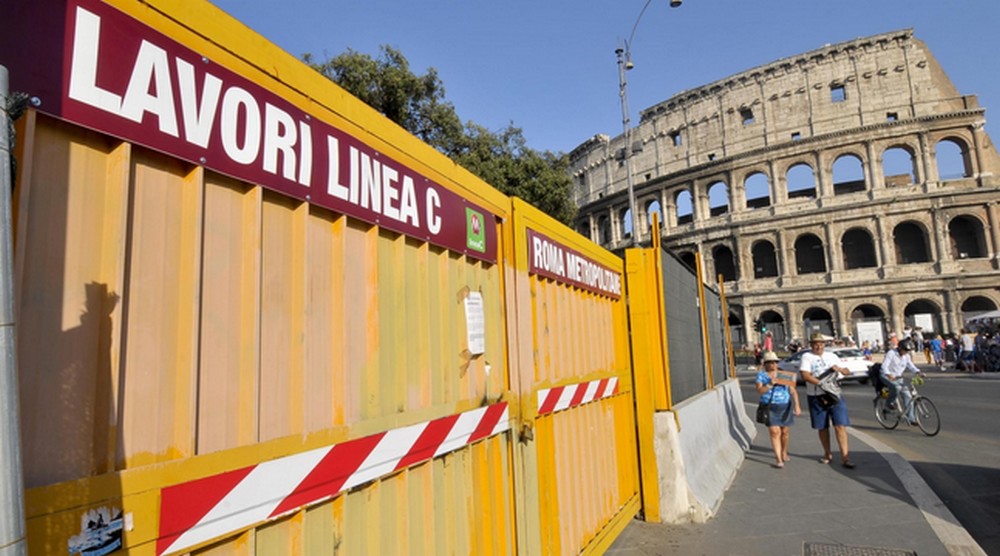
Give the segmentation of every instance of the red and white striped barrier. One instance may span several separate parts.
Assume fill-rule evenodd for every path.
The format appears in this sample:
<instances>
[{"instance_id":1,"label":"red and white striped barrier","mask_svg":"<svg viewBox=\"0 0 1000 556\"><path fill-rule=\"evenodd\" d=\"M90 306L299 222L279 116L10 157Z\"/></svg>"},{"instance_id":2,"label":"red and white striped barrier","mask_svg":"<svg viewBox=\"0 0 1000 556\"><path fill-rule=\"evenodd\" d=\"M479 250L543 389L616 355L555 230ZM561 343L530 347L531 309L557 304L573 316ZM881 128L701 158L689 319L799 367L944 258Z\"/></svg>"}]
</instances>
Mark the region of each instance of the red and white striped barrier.
<instances>
[{"instance_id":1,"label":"red and white striped barrier","mask_svg":"<svg viewBox=\"0 0 1000 556\"><path fill-rule=\"evenodd\" d=\"M599 380L562 386L549 389L538 390L538 416L570 408L602 398L610 397L618 392L618 377L612 377Z\"/></svg>"},{"instance_id":2,"label":"red and white striped barrier","mask_svg":"<svg viewBox=\"0 0 1000 556\"><path fill-rule=\"evenodd\" d=\"M510 427L507 402L502 403L293 455L161 489L159 535L156 551L157 555L181 551L202 543L297 510L302 507L331 498L344 491L408 467L459 449L485 438L507 431Z\"/></svg>"}]
</instances>

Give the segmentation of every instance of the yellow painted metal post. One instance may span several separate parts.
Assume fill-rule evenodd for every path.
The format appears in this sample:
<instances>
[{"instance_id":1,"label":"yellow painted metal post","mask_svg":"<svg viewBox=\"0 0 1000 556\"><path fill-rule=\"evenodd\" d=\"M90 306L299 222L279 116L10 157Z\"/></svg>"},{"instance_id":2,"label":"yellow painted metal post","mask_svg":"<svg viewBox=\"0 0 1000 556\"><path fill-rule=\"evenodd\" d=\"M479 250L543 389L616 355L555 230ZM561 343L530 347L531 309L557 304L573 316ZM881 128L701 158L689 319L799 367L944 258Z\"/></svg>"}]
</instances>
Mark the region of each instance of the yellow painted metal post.
<instances>
[{"instance_id":1,"label":"yellow painted metal post","mask_svg":"<svg viewBox=\"0 0 1000 556\"><path fill-rule=\"evenodd\" d=\"M654 336L657 328L653 325L657 319L654 298L651 294L653 265L650 260L656 253L650 249L627 249L626 254L626 265L627 287L629 294L629 316L633 349L633 379L635 392L636 422L640 477L640 488L644 513L647 521L658 521L659 512L658 467L653 444L654 429L653 418L655 411L654 398L662 395L662 358L656 347L659 343Z\"/></svg>"},{"instance_id":2,"label":"yellow painted metal post","mask_svg":"<svg viewBox=\"0 0 1000 556\"><path fill-rule=\"evenodd\" d=\"M672 406L672 398L668 343L667 339L668 331L664 294L665 288L660 235L658 232L653 238L653 244L651 278L655 303L655 322L657 326L657 336L662 362L662 370L660 374L663 378L662 400L658 393L656 400L663 403L657 403L656 410L670 410ZM653 228L659 230L659 213L653 213Z\"/></svg>"},{"instance_id":3,"label":"yellow painted metal post","mask_svg":"<svg viewBox=\"0 0 1000 556\"><path fill-rule=\"evenodd\" d=\"M654 434L653 418L657 410L669 409L671 403L667 351L665 310L663 296L663 280L661 250L658 234L653 234L653 248L641 249L630 249L626 251L626 270L633 359L633 378L635 391L636 421L640 475L640 488L643 504L643 511L646 521L659 522L659 471L653 442ZM658 229L658 218L653 214L653 229Z\"/></svg>"},{"instance_id":4,"label":"yellow painted metal post","mask_svg":"<svg viewBox=\"0 0 1000 556\"><path fill-rule=\"evenodd\" d=\"M701 253L698 253L696 260L696 267L701 318L701 325L705 359L705 369L707 377L707 385L709 389L714 388L714 379L712 373L712 368L711 351L708 339L707 316L704 289L703 269L701 259Z\"/></svg>"}]
</instances>

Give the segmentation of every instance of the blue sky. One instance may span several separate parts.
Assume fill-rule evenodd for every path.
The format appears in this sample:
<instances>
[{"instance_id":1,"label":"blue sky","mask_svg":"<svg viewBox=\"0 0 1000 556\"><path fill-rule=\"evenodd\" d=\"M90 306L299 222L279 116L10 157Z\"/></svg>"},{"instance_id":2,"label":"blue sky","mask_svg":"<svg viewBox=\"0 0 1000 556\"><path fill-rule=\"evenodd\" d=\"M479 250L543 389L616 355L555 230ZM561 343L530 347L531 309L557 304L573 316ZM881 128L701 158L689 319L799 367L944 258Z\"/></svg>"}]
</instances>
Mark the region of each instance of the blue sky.
<instances>
[{"instance_id":1,"label":"blue sky","mask_svg":"<svg viewBox=\"0 0 1000 556\"><path fill-rule=\"evenodd\" d=\"M509 0L498 2L475 0L218 0L213 3L295 56L310 53L322 60L351 48L375 56L383 43L396 47L407 57L415 74L436 68L460 117L496 130L510 123L522 128L530 148L568 152L598 132L614 136L622 133L615 48L630 32L646 0ZM632 58L637 67L628 74L630 112L635 123L639 111L675 94L775 60L846 40L907 28L926 43L962 94L977 94L989 121L1000 112L1000 44L996 35L1000 17L1000 0L684 0L682 7L671 9L667 0L654 0L642 17L632 43ZM996 140L1000 130L997 124L987 123L987 132Z\"/></svg>"}]
</instances>

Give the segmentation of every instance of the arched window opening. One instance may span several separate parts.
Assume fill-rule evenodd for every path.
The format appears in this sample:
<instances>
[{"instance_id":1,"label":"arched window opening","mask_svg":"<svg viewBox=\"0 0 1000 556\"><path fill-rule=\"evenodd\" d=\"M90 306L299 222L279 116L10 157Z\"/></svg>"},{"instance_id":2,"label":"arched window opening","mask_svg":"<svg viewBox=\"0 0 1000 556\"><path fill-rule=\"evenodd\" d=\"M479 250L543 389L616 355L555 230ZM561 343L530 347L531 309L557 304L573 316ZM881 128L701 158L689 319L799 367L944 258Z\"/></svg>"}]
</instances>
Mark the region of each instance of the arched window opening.
<instances>
[{"instance_id":1,"label":"arched window opening","mask_svg":"<svg viewBox=\"0 0 1000 556\"><path fill-rule=\"evenodd\" d=\"M816 235L807 233L802 235L797 238L794 245L797 269L797 273L801 275L803 274L820 273L826 272L825 256L822 242Z\"/></svg>"},{"instance_id":2,"label":"arched window opening","mask_svg":"<svg viewBox=\"0 0 1000 556\"><path fill-rule=\"evenodd\" d=\"M692 195L690 191L686 189L677 193L675 200L675 205L677 209L677 225L681 225L691 223L693 220L693 204Z\"/></svg>"},{"instance_id":3,"label":"arched window opening","mask_svg":"<svg viewBox=\"0 0 1000 556\"><path fill-rule=\"evenodd\" d=\"M770 186L768 178L766 174L760 172L756 172L748 176L744 181L747 209L754 209L767 207L771 205L770 190Z\"/></svg>"},{"instance_id":4,"label":"arched window opening","mask_svg":"<svg viewBox=\"0 0 1000 556\"><path fill-rule=\"evenodd\" d=\"M802 163L791 166L786 174L788 197L789 199L798 198L814 198L817 196L813 169L808 164Z\"/></svg>"},{"instance_id":5,"label":"arched window opening","mask_svg":"<svg viewBox=\"0 0 1000 556\"><path fill-rule=\"evenodd\" d=\"M962 303L961 310L963 313L976 312L985 312L997 310L997 306L995 302L989 298L982 296L971 296Z\"/></svg>"},{"instance_id":6,"label":"arched window opening","mask_svg":"<svg viewBox=\"0 0 1000 556\"><path fill-rule=\"evenodd\" d=\"M734 255L731 249L723 245L713 248L713 260L715 268L717 274L721 274L724 281L734 281L738 279Z\"/></svg>"},{"instance_id":7,"label":"arched window opening","mask_svg":"<svg viewBox=\"0 0 1000 556\"><path fill-rule=\"evenodd\" d=\"M898 187L905 186L916 183L916 156L908 148L900 147L893 147L886 150L883 154L882 170L883 178L886 187Z\"/></svg>"},{"instance_id":8,"label":"arched window opening","mask_svg":"<svg viewBox=\"0 0 1000 556\"><path fill-rule=\"evenodd\" d=\"M997 310L997 305L992 299L982 296L971 296L963 302L960 308L963 323L969 319L977 317Z\"/></svg>"},{"instance_id":9,"label":"arched window opening","mask_svg":"<svg viewBox=\"0 0 1000 556\"><path fill-rule=\"evenodd\" d=\"M773 343L776 349L786 345L789 341L788 331L784 319L781 314L770 310L762 312L759 317L762 322L763 327L761 334L771 333Z\"/></svg>"},{"instance_id":10,"label":"arched window opening","mask_svg":"<svg viewBox=\"0 0 1000 556\"><path fill-rule=\"evenodd\" d=\"M902 265L930 262L930 256L926 234L920 226L913 222L903 222L896 226L893 232L893 239L896 252L896 263Z\"/></svg>"},{"instance_id":11,"label":"arched window opening","mask_svg":"<svg viewBox=\"0 0 1000 556\"><path fill-rule=\"evenodd\" d=\"M972 258L983 258L987 256L984 229L982 224L978 219L967 216L958 216L950 221L948 228L953 258L958 260Z\"/></svg>"},{"instance_id":12,"label":"arched window opening","mask_svg":"<svg viewBox=\"0 0 1000 556\"><path fill-rule=\"evenodd\" d=\"M833 177L834 195L840 195L865 191L866 187L863 164L861 159L855 155L851 154L846 154L839 157L835 160L832 168L833 172Z\"/></svg>"},{"instance_id":13,"label":"arched window opening","mask_svg":"<svg viewBox=\"0 0 1000 556\"><path fill-rule=\"evenodd\" d=\"M611 241L611 228L610 217L603 215L597 219L598 233L597 241L600 245L608 245Z\"/></svg>"},{"instance_id":14,"label":"arched window opening","mask_svg":"<svg viewBox=\"0 0 1000 556\"><path fill-rule=\"evenodd\" d=\"M619 211L619 221L621 222L623 239L632 237L633 227L633 219L631 209L627 207Z\"/></svg>"},{"instance_id":15,"label":"arched window opening","mask_svg":"<svg viewBox=\"0 0 1000 556\"><path fill-rule=\"evenodd\" d=\"M826 309L817 307L812 307L803 312L803 326L806 338L812 337L812 334L819 333L833 339L835 330L832 316Z\"/></svg>"},{"instance_id":16,"label":"arched window opening","mask_svg":"<svg viewBox=\"0 0 1000 556\"><path fill-rule=\"evenodd\" d=\"M925 299L919 299L911 302L904 309L904 324L912 329L920 329L925 337L931 332L942 331L940 312L940 308L935 302Z\"/></svg>"},{"instance_id":17,"label":"arched window opening","mask_svg":"<svg viewBox=\"0 0 1000 556\"><path fill-rule=\"evenodd\" d=\"M737 304L730 304L728 307L729 311L727 319L727 323L730 329L732 345L736 349L740 349L740 345L745 349L749 348L747 341L747 331L745 328L742 316L745 313L743 307Z\"/></svg>"},{"instance_id":18,"label":"arched window opening","mask_svg":"<svg viewBox=\"0 0 1000 556\"><path fill-rule=\"evenodd\" d=\"M696 252L686 251L679 254L679 259L685 264L693 271L697 269Z\"/></svg>"},{"instance_id":19,"label":"arched window opening","mask_svg":"<svg viewBox=\"0 0 1000 556\"><path fill-rule=\"evenodd\" d=\"M663 215L661 206L658 200L654 200L646 204L645 211L647 215L647 229L652 229L653 215L656 214L659 225L661 228L663 225Z\"/></svg>"},{"instance_id":20,"label":"arched window opening","mask_svg":"<svg viewBox=\"0 0 1000 556\"><path fill-rule=\"evenodd\" d=\"M855 334L855 341L858 346L870 348L876 350L885 345L886 334L885 325L886 320L884 311L875 305L863 304L858 306L851 312L850 316L852 329Z\"/></svg>"},{"instance_id":21,"label":"arched window opening","mask_svg":"<svg viewBox=\"0 0 1000 556\"><path fill-rule=\"evenodd\" d=\"M716 182L709 186L708 190L710 213L711 216L718 216L729 212L729 197L728 186L722 181Z\"/></svg>"},{"instance_id":22,"label":"arched window opening","mask_svg":"<svg viewBox=\"0 0 1000 556\"><path fill-rule=\"evenodd\" d=\"M968 147L960 140L950 138L939 141L936 146L936 161L940 180L945 181L959 179L972 176L972 165Z\"/></svg>"},{"instance_id":23,"label":"arched window opening","mask_svg":"<svg viewBox=\"0 0 1000 556\"><path fill-rule=\"evenodd\" d=\"M868 304L863 304L858 306L852 311L851 316L853 320L878 318L879 319L885 319L885 312L880 308L874 305Z\"/></svg>"},{"instance_id":24,"label":"arched window opening","mask_svg":"<svg viewBox=\"0 0 1000 556\"><path fill-rule=\"evenodd\" d=\"M778 276L778 269L774 246L770 241L757 241L752 248L752 254L754 269L754 278L758 279Z\"/></svg>"},{"instance_id":25,"label":"arched window opening","mask_svg":"<svg viewBox=\"0 0 1000 556\"><path fill-rule=\"evenodd\" d=\"M860 228L853 228L844 233L841 242L841 248L844 262L844 266L846 270L861 268L871 268L877 266L876 254L872 237L867 230Z\"/></svg>"},{"instance_id":26,"label":"arched window opening","mask_svg":"<svg viewBox=\"0 0 1000 556\"><path fill-rule=\"evenodd\" d=\"M579 233L588 239L592 240L595 239L591 237L591 228L589 222L581 222L578 227L578 233Z\"/></svg>"}]
</instances>

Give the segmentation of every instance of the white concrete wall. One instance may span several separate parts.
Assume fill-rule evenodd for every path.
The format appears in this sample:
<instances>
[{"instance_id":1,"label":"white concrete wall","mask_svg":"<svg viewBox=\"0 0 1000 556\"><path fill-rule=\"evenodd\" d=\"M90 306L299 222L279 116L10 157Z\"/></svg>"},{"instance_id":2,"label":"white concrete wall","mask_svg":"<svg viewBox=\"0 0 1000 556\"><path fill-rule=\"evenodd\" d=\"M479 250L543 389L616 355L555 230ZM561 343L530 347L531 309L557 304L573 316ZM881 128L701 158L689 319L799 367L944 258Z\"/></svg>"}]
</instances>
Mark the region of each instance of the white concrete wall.
<instances>
[{"instance_id":1,"label":"white concrete wall","mask_svg":"<svg viewBox=\"0 0 1000 556\"><path fill-rule=\"evenodd\" d=\"M713 516L724 498L724 494L742 463L756 433L754 422L746 413L738 381L731 379L678 405L672 411L658 412L654 417L655 438L654 445L658 461L660 490L660 521L667 523L705 522Z\"/></svg>"}]
</instances>

